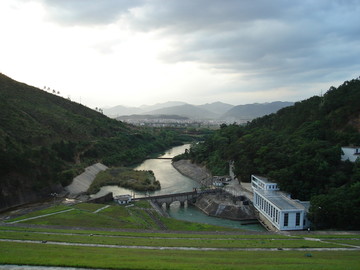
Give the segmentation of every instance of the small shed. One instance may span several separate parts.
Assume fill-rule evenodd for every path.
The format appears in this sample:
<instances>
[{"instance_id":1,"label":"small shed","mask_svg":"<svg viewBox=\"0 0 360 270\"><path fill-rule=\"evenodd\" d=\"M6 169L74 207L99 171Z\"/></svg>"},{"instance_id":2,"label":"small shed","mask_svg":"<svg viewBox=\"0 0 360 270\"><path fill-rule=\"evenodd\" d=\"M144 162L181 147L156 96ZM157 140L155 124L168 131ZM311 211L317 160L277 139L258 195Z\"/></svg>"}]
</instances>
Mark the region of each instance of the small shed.
<instances>
[{"instance_id":1,"label":"small shed","mask_svg":"<svg viewBox=\"0 0 360 270\"><path fill-rule=\"evenodd\" d=\"M125 194L127 195L122 195L114 196L114 201L121 205L122 204L126 204L130 203L132 199L131 195Z\"/></svg>"},{"instance_id":2,"label":"small shed","mask_svg":"<svg viewBox=\"0 0 360 270\"><path fill-rule=\"evenodd\" d=\"M224 183L219 181L214 181L213 184L213 186L218 187L223 187L224 185Z\"/></svg>"}]
</instances>

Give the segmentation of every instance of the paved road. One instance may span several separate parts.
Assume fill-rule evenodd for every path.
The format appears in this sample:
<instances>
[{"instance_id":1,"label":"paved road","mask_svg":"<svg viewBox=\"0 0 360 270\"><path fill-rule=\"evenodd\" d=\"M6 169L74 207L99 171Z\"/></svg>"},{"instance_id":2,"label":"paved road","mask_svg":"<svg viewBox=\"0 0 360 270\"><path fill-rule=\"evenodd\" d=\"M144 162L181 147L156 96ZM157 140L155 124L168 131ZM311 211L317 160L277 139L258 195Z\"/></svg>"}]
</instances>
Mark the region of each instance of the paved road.
<instances>
[{"instance_id":1,"label":"paved road","mask_svg":"<svg viewBox=\"0 0 360 270\"><path fill-rule=\"evenodd\" d=\"M44 242L43 241L27 240L0 239L0 242L28 243L37 244L51 245L70 246L93 247L116 248L136 249L159 250L176 250L199 251L351 251L360 250L360 247L354 248L347 247L341 248L209 248L187 247L170 247L148 246L137 246L121 245L99 244L81 243L59 242L48 241Z\"/></svg>"},{"instance_id":2,"label":"paved road","mask_svg":"<svg viewBox=\"0 0 360 270\"><path fill-rule=\"evenodd\" d=\"M45 270L89 270L90 268L80 268L64 267L60 267L42 266L38 266L20 265L0 265L0 269L3 270L36 270L38 269L43 270L47 269ZM103 270L101 269L96 269L92 268L90 269L93 270Z\"/></svg>"}]
</instances>

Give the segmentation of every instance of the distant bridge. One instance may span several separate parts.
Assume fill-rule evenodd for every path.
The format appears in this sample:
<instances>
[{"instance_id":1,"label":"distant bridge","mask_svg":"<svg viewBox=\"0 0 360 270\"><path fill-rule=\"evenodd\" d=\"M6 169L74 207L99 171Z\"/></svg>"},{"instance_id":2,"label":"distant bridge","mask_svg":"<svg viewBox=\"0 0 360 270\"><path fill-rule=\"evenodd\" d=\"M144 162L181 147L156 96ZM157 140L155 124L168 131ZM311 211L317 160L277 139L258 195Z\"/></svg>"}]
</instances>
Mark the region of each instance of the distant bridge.
<instances>
[{"instance_id":1,"label":"distant bridge","mask_svg":"<svg viewBox=\"0 0 360 270\"><path fill-rule=\"evenodd\" d=\"M134 198L133 201L146 200L150 200L157 204L161 207L165 202L166 206L166 207L170 207L171 203L172 203L176 201L180 202L180 206L184 206L186 202L191 204L196 202L196 200L201 194L208 193L214 193L221 192L221 190L219 189L213 189L211 190L199 191L195 190L191 192L178 193L162 195L155 196L151 196L138 198Z\"/></svg>"}]
</instances>

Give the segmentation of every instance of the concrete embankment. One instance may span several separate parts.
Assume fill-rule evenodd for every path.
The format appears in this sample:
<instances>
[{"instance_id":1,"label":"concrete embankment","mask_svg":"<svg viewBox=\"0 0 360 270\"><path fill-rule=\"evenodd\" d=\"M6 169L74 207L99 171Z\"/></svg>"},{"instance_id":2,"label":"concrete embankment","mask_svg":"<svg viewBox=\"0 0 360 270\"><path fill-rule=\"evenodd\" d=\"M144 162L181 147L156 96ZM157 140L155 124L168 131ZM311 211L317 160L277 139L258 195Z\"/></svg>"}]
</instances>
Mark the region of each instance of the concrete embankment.
<instances>
[{"instance_id":1,"label":"concrete embankment","mask_svg":"<svg viewBox=\"0 0 360 270\"><path fill-rule=\"evenodd\" d=\"M237 180L233 180L230 184L232 192L225 192L218 194L203 194L196 200L195 206L208 215L226 219L239 220L249 220L256 219L255 211L252 205L244 203L244 201L248 201L247 193L243 191ZM208 186L211 185L212 179L212 175L206 168L193 163L189 160L180 160L171 164L182 174L200 183L204 186ZM234 190L237 190L236 194L233 194Z\"/></svg>"},{"instance_id":2,"label":"concrete embankment","mask_svg":"<svg viewBox=\"0 0 360 270\"><path fill-rule=\"evenodd\" d=\"M195 206L197 207L205 213L210 216L234 220L256 220L256 215L253 207L249 204L244 203L244 198L237 198L237 199L230 194L223 192L225 193L219 194L208 194L202 195L196 200Z\"/></svg>"},{"instance_id":3,"label":"concrete embankment","mask_svg":"<svg viewBox=\"0 0 360 270\"><path fill-rule=\"evenodd\" d=\"M200 183L205 186L208 184L210 178L211 181L212 177L212 176L209 170L205 167L203 167L191 162L190 160L180 160L172 163L173 167L177 170L182 174Z\"/></svg>"},{"instance_id":4,"label":"concrete embankment","mask_svg":"<svg viewBox=\"0 0 360 270\"><path fill-rule=\"evenodd\" d=\"M97 163L93 165L88 167L87 167L83 173L73 179L73 182L68 186L64 189L70 193L70 195L74 195L82 193L87 191L91 184L94 180L97 174L101 171L105 171L108 167L100 163Z\"/></svg>"}]
</instances>

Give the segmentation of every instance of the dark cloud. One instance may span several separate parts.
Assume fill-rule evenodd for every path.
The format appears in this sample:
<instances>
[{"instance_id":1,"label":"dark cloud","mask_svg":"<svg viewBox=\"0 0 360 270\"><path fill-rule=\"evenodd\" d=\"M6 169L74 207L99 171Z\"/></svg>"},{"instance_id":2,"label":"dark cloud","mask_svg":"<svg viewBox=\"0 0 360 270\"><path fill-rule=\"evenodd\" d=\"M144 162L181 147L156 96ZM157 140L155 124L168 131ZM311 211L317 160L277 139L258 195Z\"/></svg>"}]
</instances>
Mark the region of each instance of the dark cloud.
<instances>
[{"instance_id":1,"label":"dark cloud","mask_svg":"<svg viewBox=\"0 0 360 270\"><path fill-rule=\"evenodd\" d=\"M160 57L166 62L194 61L204 63L213 68L228 72L247 74L272 78L275 82L284 78L296 82L297 78L302 78L327 77L330 73L334 75L348 73L352 74L359 69L360 41L360 2L356 0L307 0L299 1L277 0L228 0L224 1L212 0L175 0L171 1L157 0L127 0L123 1L113 0L102 1L88 0L63 0L59 1L41 0L47 7L54 19L61 23L72 24L105 24L115 22L120 18L126 20L133 30L145 32L156 31L161 38L166 38L172 41L170 50Z\"/></svg>"}]
</instances>

